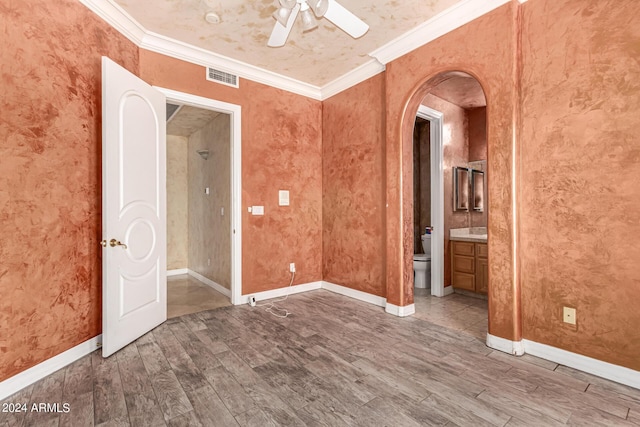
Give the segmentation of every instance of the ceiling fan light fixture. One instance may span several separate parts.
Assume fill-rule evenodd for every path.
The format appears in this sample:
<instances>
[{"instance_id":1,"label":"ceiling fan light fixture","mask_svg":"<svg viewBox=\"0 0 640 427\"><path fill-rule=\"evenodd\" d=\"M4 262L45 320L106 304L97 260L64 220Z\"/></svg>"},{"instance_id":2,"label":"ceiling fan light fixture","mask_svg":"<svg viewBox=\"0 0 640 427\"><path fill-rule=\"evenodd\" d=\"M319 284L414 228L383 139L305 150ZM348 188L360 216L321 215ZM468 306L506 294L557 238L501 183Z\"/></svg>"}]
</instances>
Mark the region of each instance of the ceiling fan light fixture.
<instances>
[{"instance_id":1,"label":"ceiling fan light fixture","mask_svg":"<svg viewBox=\"0 0 640 427\"><path fill-rule=\"evenodd\" d=\"M303 10L300 12L302 23L303 32L307 32L316 29L318 25L317 21L312 12L308 7L307 9Z\"/></svg>"},{"instance_id":2,"label":"ceiling fan light fixture","mask_svg":"<svg viewBox=\"0 0 640 427\"><path fill-rule=\"evenodd\" d=\"M287 25L288 20L292 12L292 10L285 7L281 7L276 10L273 15L274 19L279 22L282 26L286 27Z\"/></svg>"},{"instance_id":3,"label":"ceiling fan light fixture","mask_svg":"<svg viewBox=\"0 0 640 427\"><path fill-rule=\"evenodd\" d=\"M324 16L328 9L329 4L328 0L306 0L307 3L317 17L320 18Z\"/></svg>"}]
</instances>

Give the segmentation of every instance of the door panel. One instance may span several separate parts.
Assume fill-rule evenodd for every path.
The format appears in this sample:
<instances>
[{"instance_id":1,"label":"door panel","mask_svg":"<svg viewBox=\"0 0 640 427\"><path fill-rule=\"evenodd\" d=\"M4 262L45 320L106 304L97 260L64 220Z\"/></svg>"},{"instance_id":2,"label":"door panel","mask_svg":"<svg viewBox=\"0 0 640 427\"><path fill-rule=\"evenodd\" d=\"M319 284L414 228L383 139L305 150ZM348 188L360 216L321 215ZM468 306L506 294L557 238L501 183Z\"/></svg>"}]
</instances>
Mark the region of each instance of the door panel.
<instances>
[{"instance_id":1,"label":"door panel","mask_svg":"<svg viewBox=\"0 0 640 427\"><path fill-rule=\"evenodd\" d=\"M103 357L110 355L166 320L166 153L165 96L107 58L103 57L103 281Z\"/></svg>"}]
</instances>

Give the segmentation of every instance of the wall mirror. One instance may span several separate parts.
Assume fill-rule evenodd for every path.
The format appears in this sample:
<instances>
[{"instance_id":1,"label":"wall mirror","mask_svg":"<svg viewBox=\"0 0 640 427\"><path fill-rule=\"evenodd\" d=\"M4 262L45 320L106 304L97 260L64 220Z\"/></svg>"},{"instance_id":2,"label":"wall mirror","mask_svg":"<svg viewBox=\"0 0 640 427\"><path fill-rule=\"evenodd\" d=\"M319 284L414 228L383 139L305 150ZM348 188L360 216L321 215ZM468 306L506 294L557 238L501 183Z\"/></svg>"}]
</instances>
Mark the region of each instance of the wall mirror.
<instances>
[{"instance_id":1,"label":"wall mirror","mask_svg":"<svg viewBox=\"0 0 640 427\"><path fill-rule=\"evenodd\" d=\"M485 203L484 184L484 171L465 167L453 167L453 179L454 211L468 211L472 210L478 212L483 212Z\"/></svg>"},{"instance_id":2,"label":"wall mirror","mask_svg":"<svg viewBox=\"0 0 640 427\"><path fill-rule=\"evenodd\" d=\"M454 211L469 211L469 189L470 185L469 168L453 167L454 205Z\"/></svg>"},{"instance_id":3,"label":"wall mirror","mask_svg":"<svg viewBox=\"0 0 640 427\"><path fill-rule=\"evenodd\" d=\"M472 208L474 211L483 212L484 208L484 172L479 170L471 169L471 177L472 199L471 197Z\"/></svg>"}]
</instances>

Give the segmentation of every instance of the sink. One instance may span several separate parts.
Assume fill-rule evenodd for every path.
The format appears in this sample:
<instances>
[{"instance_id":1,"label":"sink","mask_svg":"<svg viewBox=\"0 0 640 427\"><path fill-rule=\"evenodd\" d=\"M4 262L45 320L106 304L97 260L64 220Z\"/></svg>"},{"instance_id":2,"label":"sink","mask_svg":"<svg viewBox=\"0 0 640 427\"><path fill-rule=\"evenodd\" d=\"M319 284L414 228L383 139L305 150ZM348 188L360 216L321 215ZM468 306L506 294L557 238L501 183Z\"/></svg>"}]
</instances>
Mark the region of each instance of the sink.
<instances>
[{"instance_id":1,"label":"sink","mask_svg":"<svg viewBox=\"0 0 640 427\"><path fill-rule=\"evenodd\" d=\"M486 227L473 227L471 228L466 228L450 229L450 240L466 241L481 242L487 242L487 232Z\"/></svg>"}]
</instances>

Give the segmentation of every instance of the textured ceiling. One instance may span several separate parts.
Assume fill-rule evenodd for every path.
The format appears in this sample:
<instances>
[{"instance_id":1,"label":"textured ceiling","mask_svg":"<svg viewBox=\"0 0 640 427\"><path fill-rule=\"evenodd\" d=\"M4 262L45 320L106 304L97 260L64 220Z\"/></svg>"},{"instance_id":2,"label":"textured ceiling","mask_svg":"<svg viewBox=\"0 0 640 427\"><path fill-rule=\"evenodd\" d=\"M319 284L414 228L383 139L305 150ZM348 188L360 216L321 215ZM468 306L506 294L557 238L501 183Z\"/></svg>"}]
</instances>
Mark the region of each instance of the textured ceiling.
<instances>
[{"instance_id":1,"label":"textured ceiling","mask_svg":"<svg viewBox=\"0 0 640 427\"><path fill-rule=\"evenodd\" d=\"M278 6L278 0L157 0L153 2L146 0L113 0L147 30L237 60L292 78L318 86L323 86L370 60L368 54L462 0L338 0L338 2L367 23L370 27L369 32L359 39L353 39L324 18L319 20L317 29L307 33L302 32L299 16L284 48L267 48L267 42L276 21L271 16ZM221 19L220 24L209 24L203 17L209 11L217 12Z\"/></svg>"},{"instance_id":2,"label":"textured ceiling","mask_svg":"<svg viewBox=\"0 0 640 427\"><path fill-rule=\"evenodd\" d=\"M466 77L456 76L444 81L440 83L431 90L430 94L434 95L458 106L466 109L486 106L486 101L483 89L475 78L471 77Z\"/></svg>"},{"instance_id":3,"label":"textured ceiling","mask_svg":"<svg viewBox=\"0 0 640 427\"><path fill-rule=\"evenodd\" d=\"M193 107L184 105L180 108L170 119L167 123L167 134L171 135L188 137L195 132L200 129L221 113L211 110Z\"/></svg>"}]
</instances>

